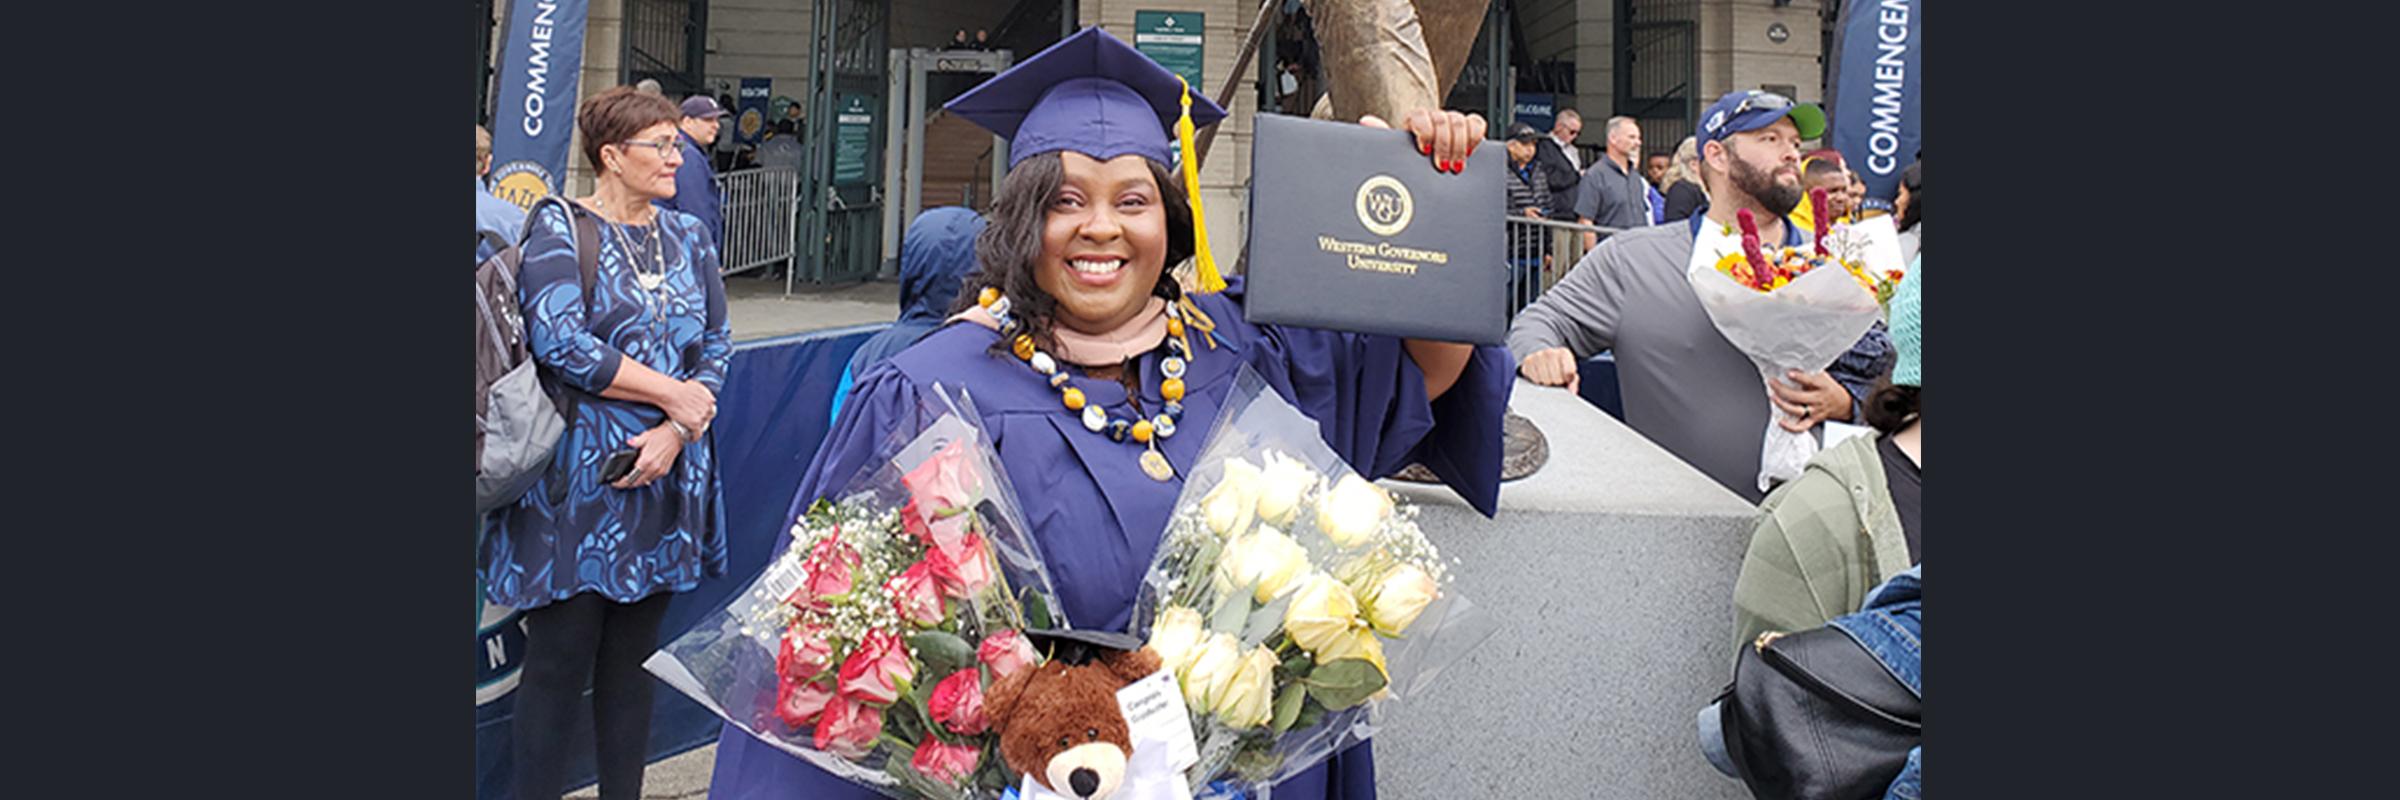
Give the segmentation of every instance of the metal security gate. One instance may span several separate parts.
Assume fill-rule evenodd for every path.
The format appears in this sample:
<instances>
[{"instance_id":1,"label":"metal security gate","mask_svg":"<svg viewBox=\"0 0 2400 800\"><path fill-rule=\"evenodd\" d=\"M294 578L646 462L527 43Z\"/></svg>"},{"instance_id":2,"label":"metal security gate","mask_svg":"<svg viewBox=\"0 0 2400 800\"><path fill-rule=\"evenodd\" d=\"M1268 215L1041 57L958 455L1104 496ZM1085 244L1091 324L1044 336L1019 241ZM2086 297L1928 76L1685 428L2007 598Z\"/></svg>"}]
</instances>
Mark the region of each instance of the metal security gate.
<instances>
[{"instance_id":1,"label":"metal security gate","mask_svg":"<svg viewBox=\"0 0 2400 800\"><path fill-rule=\"evenodd\" d=\"M656 79L667 98L678 100L688 95L704 93L707 0L624 0L623 84L633 84L645 79Z\"/></svg>"},{"instance_id":2,"label":"metal security gate","mask_svg":"<svg viewBox=\"0 0 2400 800\"><path fill-rule=\"evenodd\" d=\"M728 173L717 177L724 229L719 232L721 274L730 275L790 259L793 255L800 174L795 168L762 168Z\"/></svg>"},{"instance_id":3,"label":"metal security gate","mask_svg":"<svg viewBox=\"0 0 2400 800\"><path fill-rule=\"evenodd\" d=\"M1685 136L1693 135L1701 107L1697 35L1700 4L1695 0L1618 0L1616 69L1614 114L1635 118L1641 128L1645 151L1660 153L1671 152Z\"/></svg>"},{"instance_id":4,"label":"metal security gate","mask_svg":"<svg viewBox=\"0 0 2400 800\"><path fill-rule=\"evenodd\" d=\"M870 279L877 273L882 251L883 160L885 156L887 43L890 0L815 0L809 118L820 121L809 143L809 168L802 181L802 238L798 246L797 278L819 284L846 283Z\"/></svg>"}]
</instances>

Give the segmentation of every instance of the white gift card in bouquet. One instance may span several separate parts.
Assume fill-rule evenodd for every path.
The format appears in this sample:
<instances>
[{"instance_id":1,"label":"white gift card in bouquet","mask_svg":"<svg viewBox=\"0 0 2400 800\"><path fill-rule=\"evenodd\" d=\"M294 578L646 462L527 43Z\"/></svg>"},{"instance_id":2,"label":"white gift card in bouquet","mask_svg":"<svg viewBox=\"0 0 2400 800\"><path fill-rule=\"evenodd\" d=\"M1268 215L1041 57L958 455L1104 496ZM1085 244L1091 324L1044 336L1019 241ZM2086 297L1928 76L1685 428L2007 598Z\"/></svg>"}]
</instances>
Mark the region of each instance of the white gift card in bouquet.
<instances>
[{"instance_id":1,"label":"white gift card in bouquet","mask_svg":"<svg viewBox=\"0 0 2400 800\"><path fill-rule=\"evenodd\" d=\"M807 507L792 524L790 545L730 603L651 656L644 667L752 736L889 797L954 800L998 797L1008 786L981 697L996 680L1034 664L1035 656L1021 631L1054 625L1055 590L970 402L950 400L937 386L921 417L932 421L919 431L899 431L879 452L894 453Z\"/></svg>"},{"instance_id":2,"label":"white gift card in bouquet","mask_svg":"<svg viewBox=\"0 0 2400 800\"><path fill-rule=\"evenodd\" d=\"M1824 370L1859 341L1880 317L1875 278L1865 271L1863 250L1869 240L1864 236L1851 240L1829 229L1814 248L1763 248L1750 210L1739 212L1740 229L1732 236L1703 222L1687 275L1701 304L1720 333L1753 362L1765 380L1789 384L1784 373L1795 370L1805 373ZM1796 478L1819 446L1811 434L1786 431L1775 419L1782 411L1772 409L1765 427L1758 486L1763 493L1775 483Z\"/></svg>"},{"instance_id":3,"label":"white gift card in bouquet","mask_svg":"<svg viewBox=\"0 0 2400 800\"><path fill-rule=\"evenodd\" d=\"M1199 760L1186 773L1194 794L1255 791L1305 770L1372 734L1377 707L1425 692L1439 672L1496 631L1496 621L1476 611L1452 586L1449 566L1416 523L1416 512L1352 470L1323 440L1318 426L1244 366L1185 485L1140 590L1132 631L1144 637L1176 680L1194 721Z\"/></svg>"}]
</instances>

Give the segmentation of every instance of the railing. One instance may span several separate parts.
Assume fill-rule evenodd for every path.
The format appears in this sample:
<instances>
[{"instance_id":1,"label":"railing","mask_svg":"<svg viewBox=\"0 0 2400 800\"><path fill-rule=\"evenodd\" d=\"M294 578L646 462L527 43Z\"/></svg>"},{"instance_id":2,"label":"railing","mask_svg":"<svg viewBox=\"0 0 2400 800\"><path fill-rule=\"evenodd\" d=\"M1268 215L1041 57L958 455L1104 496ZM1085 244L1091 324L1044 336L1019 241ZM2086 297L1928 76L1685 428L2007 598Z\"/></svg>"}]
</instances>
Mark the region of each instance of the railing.
<instances>
[{"instance_id":1,"label":"railing","mask_svg":"<svg viewBox=\"0 0 2400 800\"><path fill-rule=\"evenodd\" d=\"M799 172L788 168L760 168L727 173L717 178L725 227L719 238L721 274L728 275L792 259L796 239L795 226L798 204Z\"/></svg>"},{"instance_id":2,"label":"railing","mask_svg":"<svg viewBox=\"0 0 2400 800\"><path fill-rule=\"evenodd\" d=\"M1506 263L1509 267L1509 315L1511 319L1572 270L1589 248L1585 243L1585 233L1595 234L1595 242L1623 229L1528 217L1521 215L1504 216L1504 240L1507 250Z\"/></svg>"}]
</instances>

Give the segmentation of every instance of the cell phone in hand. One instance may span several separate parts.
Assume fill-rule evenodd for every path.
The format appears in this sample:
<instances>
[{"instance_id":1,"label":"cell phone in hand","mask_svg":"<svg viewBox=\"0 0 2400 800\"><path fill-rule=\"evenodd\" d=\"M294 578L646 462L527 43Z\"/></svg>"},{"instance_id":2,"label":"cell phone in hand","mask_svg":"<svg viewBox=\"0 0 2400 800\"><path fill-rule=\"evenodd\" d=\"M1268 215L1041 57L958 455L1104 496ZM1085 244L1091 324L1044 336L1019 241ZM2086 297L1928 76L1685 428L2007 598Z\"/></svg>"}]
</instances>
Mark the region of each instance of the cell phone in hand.
<instances>
[{"instance_id":1,"label":"cell phone in hand","mask_svg":"<svg viewBox=\"0 0 2400 800\"><path fill-rule=\"evenodd\" d=\"M621 480L633 471L639 450L627 449L612 453L602 464L600 478L601 484L613 484Z\"/></svg>"}]
</instances>

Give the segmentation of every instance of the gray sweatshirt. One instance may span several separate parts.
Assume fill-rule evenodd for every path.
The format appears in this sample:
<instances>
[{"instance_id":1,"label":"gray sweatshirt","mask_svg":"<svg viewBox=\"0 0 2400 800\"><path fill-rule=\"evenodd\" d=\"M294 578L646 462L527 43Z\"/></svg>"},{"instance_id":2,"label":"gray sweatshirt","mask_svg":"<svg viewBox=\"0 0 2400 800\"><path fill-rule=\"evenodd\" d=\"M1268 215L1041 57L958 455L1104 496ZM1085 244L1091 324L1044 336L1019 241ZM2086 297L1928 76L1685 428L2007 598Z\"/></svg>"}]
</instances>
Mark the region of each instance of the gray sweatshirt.
<instances>
[{"instance_id":1,"label":"gray sweatshirt","mask_svg":"<svg viewBox=\"0 0 2400 800\"><path fill-rule=\"evenodd\" d=\"M1686 272L1695 240L1689 225L1674 222L1616 233L1589 252L1563 279L1515 318L1508 336L1508 349L1520 360L1540 350L1564 346L1579 360L1614 349L1626 424L1752 503L1764 498L1756 486L1765 428L1774 412L1757 367L1719 333L1692 291ZM1872 383L1875 375L1846 375L1838 363L1830 372L1858 393L1861 382ZM1872 331L1861 347L1885 347Z\"/></svg>"}]
</instances>

